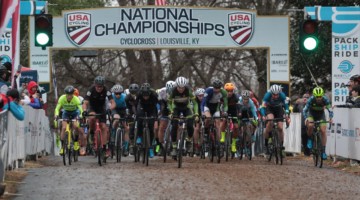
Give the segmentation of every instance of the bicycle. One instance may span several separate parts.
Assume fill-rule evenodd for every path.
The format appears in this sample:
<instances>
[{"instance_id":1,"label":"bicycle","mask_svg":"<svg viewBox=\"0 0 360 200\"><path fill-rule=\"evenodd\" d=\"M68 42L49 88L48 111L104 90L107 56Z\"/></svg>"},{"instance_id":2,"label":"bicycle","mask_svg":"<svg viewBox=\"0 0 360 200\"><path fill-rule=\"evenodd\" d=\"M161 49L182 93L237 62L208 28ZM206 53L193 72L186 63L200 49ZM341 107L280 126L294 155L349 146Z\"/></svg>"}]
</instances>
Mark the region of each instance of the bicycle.
<instances>
[{"instance_id":1,"label":"bicycle","mask_svg":"<svg viewBox=\"0 0 360 200\"><path fill-rule=\"evenodd\" d=\"M98 162L99 166L102 166L102 162L106 163L106 156L104 156L105 150L103 149L104 143L104 142L102 139L102 132L100 126L100 120L99 118L104 115L102 114L89 114L83 117L95 117L96 121L96 127L94 132L93 141L93 147L97 157L98 157Z\"/></svg>"},{"instance_id":2,"label":"bicycle","mask_svg":"<svg viewBox=\"0 0 360 200\"><path fill-rule=\"evenodd\" d=\"M207 145L208 143L209 149L208 156L210 161L213 162L215 155L217 158L217 163L220 163L221 158L220 153L220 145L218 141L217 129L215 125L215 119L220 119L223 117L204 117L206 118L210 118L210 122L209 133L207 140Z\"/></svg>"},{"instance_id":3,"label":"bicycle","mask_svg":"<svg viewBox=\"0 0 360 200\"><path fill-rule=\"evenodd\" d=\"M227 125L226 130L225 147L225 160L228 161L229 156L231 153L231 158L233 158L233 154L231 152L231 146L233 131L234 125L232 120L234 119L236 120L239 118L235 117L228 116L227 118L226 116L226 123Z\"/></svg>"},{"instance_id":4,"label":"bicycle","mask_svg":"<svg viewBox=\"0 0 360 200\"><path fill-rule=\"evenodd\" d=\"M279 164L282 165L283 163L283 156L282 154L283 146L281 145L278 130L278 123L279 121L283 121L286 118L276 118L272 119L266 119L264 123L271 122L273 127L271 134L271 138L269 134L269 138L268 143L269 153L269 157L266 159L270 162L272 158L273 154L275 157L275 161L274 159L275 164Z\"/></svg>"},{"instance_id":5,"label":"bicycle","mask_svg":"<svg viewBox=\"0 0 360 200\"><path fill-rule=\"evenodd\" d=\"M65 131L65 137L66 139L64 141L64 149L62 157L63 157L63 163L66 167L66 156L68 156L68 162L70 166L73 158L75 163L78 161L78 157L79 151L77 150L76 152L74 149L74 142L76 137L78 137L77 133L73 130L73 123L77 121L77 119L72 119L70 115L69 118L70 119L59 119L59 122L66 121L67 123Z\"/></svg>"},{"instance_id":6,"label":"bicycle","mask_svg":"<svg viewBox=\"0 0 360 200\"><path fill-rule=\"evenodd\" d=\"M242 130L242 137L238 136L240 137L239 141L240 145L239 143L237 150L238 149L239 160L243 160L242 159L245 154L246 156L250 161L252 158L252 141L251 143L252 132L250 127L253 126L251 122L254 118L242 118L241 121L240 130Z\"/></svg>"},{"instance_id":7,"label":"bicycle","mask_svg":"<svg viewBox=\"0 0 360 200\"><path fill-rule=\"evenodd\" d=\"M312 150L314 166L316 167L317 166L320 168L322 168L323 164L323 159L321 158L322 152L323 154L322 143L322 138L320 128L321 123L330 123L330 121L316 120L318 121L309 121L309 123L313 123L315 127L314 128L312 136ZM329 128L330 130L331 128L331 123Z\"/></svg>"},{"instance_id":8,"label":"bicycle","mask_svg":"<svg viewBox=\"0 0 360 200\"><path fill-rule=\"evenodd\" d=\"M138 117L138 119L142 119L143 121L143 139L142 144L136 144L138 145L137 152L138 159L134 159L137 161L139 161L141 152L140 149L143 151L142 162L148 166L149 164L149 150L151 149L150 132L149 125L149 121L151 120L158 119L154 117L147 117L147 113L145 111L145 117ZM135 154L135 149L134 152Z\"/></svg>"},{"instance_id":9,"label":"bicycle","mask_svg":"<svg viewBox=\"0 0 360 200\"><path fill-rule=\"evenodd\" d=\"M189 118L185 118L182 113L180 116L181 117L175 117L171 120L177 120L179 124L179 130L178 128L179 134L179 136L177 148L177 154L176 159L178 162L178 168L181 168L183 159L183 157L186 153L186 149L185 138L187 135L187 128L186 124L187 124L186 120L190 119Z\"/></svg>"}]
</instances>

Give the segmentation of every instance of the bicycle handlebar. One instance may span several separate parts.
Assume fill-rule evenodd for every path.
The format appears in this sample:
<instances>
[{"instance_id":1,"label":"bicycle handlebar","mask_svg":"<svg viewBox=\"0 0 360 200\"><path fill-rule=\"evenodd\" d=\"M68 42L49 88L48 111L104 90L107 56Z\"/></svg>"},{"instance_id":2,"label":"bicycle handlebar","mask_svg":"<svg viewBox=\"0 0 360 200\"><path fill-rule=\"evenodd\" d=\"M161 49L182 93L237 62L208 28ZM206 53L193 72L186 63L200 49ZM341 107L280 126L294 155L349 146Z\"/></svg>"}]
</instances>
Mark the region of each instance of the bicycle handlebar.
<instances>
[{"instance_id":1,"label":"bicycle handlebar","mask_svg":"<svg viewBox=\"0 0 360 200\"><path fill-rule=\"evenodd\" d=\"M308 121L308 123L318 124L325 123L329 123L330 124L329 129L330 130L332 125L331 121L328 121L319 120L315 121Z\"/></svg>"}]
</instances>

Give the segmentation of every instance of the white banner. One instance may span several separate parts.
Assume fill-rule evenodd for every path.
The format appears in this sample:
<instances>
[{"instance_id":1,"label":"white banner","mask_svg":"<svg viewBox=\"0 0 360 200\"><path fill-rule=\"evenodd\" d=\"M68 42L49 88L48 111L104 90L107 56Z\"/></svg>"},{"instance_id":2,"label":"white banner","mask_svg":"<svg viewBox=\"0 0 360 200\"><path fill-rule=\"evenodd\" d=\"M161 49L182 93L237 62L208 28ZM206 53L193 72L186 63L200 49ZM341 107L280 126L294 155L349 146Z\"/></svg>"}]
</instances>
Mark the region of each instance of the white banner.
<instances>
[{"instance_id":1,"label":"white banner","mask_svg":"<svg viewBox=\"0 0 360 200\"><path fill-rule=\"evenodd\" d=\"M117 7L99 9L77 10L63 12L63 17L53 17L53 48L96 48L147 49L192 48L196 49L203 48L237 48L241 47L248 48L269 48L269 63L268 76L271 81L289 82L289 16L270 16L262 17L256 16L256 11L247 11L231 9L163 7ZM33 17L30 21L31 68L39 70L40 82L48 82L50 75L47 61L48 49L44 51L39 47L34 47Z\"/></svg>"},{"instance_id":2,"label":"white banner","mask_svg":"<svg viewBox=\"0 0 360 200\"><path fill-rule=\"evenodd\" d=\"M335 148L335 155L347 158L353 159L360 160L360 108L354 108L351 109L347 108L337 108L337 106L334 110L334 133L330 133L333 135L335 134L335 137L328 138L327 147L327 152ZM335 147L330 147L332 146L335 142Z\"/></svg>"}]
</instances>

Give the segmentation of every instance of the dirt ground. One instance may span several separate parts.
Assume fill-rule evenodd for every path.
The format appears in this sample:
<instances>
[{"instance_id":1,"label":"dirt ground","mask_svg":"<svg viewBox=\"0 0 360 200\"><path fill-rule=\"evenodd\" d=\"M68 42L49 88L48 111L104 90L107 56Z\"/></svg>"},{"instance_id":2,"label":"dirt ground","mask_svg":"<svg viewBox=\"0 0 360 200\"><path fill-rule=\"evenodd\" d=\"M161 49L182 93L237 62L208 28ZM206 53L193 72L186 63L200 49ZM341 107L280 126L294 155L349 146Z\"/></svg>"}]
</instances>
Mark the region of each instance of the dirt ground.
<instances>
[{"instance_id":1,"label":"dirt ground","mask_svg":"<svg viewBox=\"0 0 360 200\"><path fill-rule=\"evenodd\" d=\"M227 162L223 159L221 163L211 163L208 159L202 160L188 157L184 159L183 168L178 169L176 161L170 160L165 164L161 158L151 158L148 168L141 163L134 163L132 156L123 159L121 163L116 163L115 160L110 160L102 167L98 166L93 156L80 157L80 161L70 166L64 166L60 157L54 156L48 156L40 159L36 162L26 162L25 168L6 172L6 191L2 199L186 199L216 199L220 198L233 199L337 199L358 198L360 194L360 167L349 167L349 163L340 161L336 163L327 160L322 169L314 167L311 158L302 156L288 157L282 166L276 165L272 162L268 162L262 157L255 157L252 161L235 159Z\"/></svg>"}]
</instances>

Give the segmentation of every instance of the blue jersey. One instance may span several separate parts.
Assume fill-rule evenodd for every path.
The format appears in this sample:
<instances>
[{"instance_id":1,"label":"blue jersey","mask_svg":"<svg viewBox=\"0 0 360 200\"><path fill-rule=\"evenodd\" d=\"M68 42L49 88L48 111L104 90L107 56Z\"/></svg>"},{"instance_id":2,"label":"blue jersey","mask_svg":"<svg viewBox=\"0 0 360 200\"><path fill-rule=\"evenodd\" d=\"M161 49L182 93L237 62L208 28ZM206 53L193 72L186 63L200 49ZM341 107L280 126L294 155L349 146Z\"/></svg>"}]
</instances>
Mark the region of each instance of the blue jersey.
<instances>
[{"instance_id":1,"label":"blue jersey","mask_svg":"<svg viewBox=\"0 0 360 200\"><path fill-rule=\"evenodd\" d=\"M316 97L312 96L307 100L307 102L303 110L303 116L306 120L308 116L308 112L315 113L323 113L325 109L327 109L329 113L329 117L332 118L333 118L333 112L331 108L330 100L325 96L322 97L321 101L316 101Z\"/></svg>"},{"instance_id":2,"label":"blue jersey","mask_svg":"<svg viewBox=\"0 0 360 200\"><path fill-rule=\"evenodd\" d=\"M126 109L126 103L125 101L126 95L123 93L122 92L119 98L116 98L116 96L113 92L112 96L115 102L116 106L115 110L116 109Z\"/></svg>"},{"instance_id":3,"label":"blue jersey","mask_svg":"<svg viewBox=\"0 0 360 200\"><path fill-rule=\"evenodd\" d=\"M289 106L287 100L286 102L286 97L285 93L281 92L279 93L279 97L275 99L276 98L272 98L272 94L271 92L267 92L264 96L262 104L260 110L262 116L265 116L266 107L284 107L286 113L289 113Z\"/></svg>"},{"instance_id":4,"label":"blue jersey","mask_svg":"<svg viewBox=\"0 0 360 200\"><path fill-rule=\"evenodd\" d=\"M240 112L245 109L250 110L254 119L258 120L258 117L256 113L256 107L253 101L249 98L249 101L246 105L243 101L242 97L239 97L239 104L238 102L239 112Z\"/></svg>"}]
</instances>

